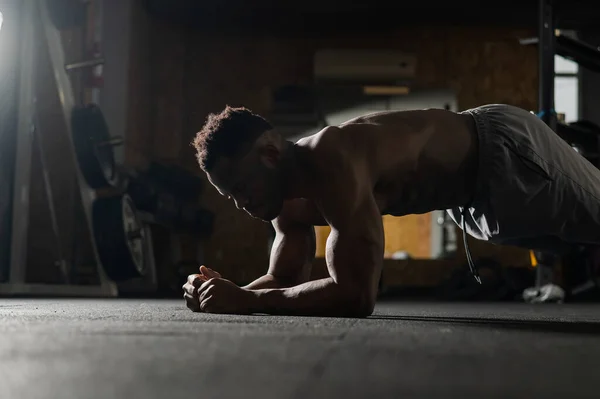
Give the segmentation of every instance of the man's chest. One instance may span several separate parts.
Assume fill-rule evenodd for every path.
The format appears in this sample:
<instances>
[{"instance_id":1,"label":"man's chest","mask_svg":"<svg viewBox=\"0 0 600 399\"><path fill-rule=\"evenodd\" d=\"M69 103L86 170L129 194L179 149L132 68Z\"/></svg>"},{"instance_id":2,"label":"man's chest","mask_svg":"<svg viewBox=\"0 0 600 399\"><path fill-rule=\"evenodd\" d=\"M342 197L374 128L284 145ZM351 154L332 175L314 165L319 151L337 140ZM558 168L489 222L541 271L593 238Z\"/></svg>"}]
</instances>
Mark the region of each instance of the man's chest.
<instances>
[{"instance_id":1,"label":"man's chest","mask_svg":"<svg viewBox=\"0 0 600 399\"><path fill-rule=\"evenodd\" d=\"M300 199L287 200L284 205L283 216L287 220L302 224L317 226L327 226L328 224L322 214L322 213L313 200L298 198Z\"/></svg>"}]
</instances>

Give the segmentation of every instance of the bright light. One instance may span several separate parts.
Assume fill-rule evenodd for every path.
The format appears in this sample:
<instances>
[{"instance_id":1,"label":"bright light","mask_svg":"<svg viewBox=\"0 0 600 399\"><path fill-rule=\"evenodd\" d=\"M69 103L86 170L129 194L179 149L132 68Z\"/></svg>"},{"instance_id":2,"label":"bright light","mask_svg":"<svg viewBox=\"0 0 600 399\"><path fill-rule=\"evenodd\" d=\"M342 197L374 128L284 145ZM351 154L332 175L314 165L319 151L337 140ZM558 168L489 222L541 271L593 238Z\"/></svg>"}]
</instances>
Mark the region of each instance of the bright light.
<instances>
[{"instance_id":1,"label":"bright light","mask_svg":"<svg viewBox=\"0 0 600 399\"><path fill-rule=\"evenodd\" d=\"M3 20L3 16L1 12L0 13L0 29L1 31Z\"/></svg>"}]
</instances>

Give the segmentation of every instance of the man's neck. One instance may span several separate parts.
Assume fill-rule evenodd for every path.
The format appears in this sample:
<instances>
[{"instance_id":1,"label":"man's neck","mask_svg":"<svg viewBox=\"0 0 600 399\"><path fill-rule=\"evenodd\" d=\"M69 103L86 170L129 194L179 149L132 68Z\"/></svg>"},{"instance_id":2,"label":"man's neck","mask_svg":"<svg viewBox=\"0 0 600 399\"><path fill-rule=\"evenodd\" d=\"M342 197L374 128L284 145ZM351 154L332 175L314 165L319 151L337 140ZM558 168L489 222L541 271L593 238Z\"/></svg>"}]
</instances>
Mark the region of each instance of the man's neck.
<instances>
[{"instance_id":1,"label":"man's neck","mask_svg":"<svg viewBox=\"0 0 600 399\"><path fill-rule=\"evenodd\" d=\"M284 159L283 157L284 167L283 172L286 186L285 197L289 199L298 198L305 198L310 197L311 187L309 173L303 154L303 149L297 146L291 141L285 141Z\"/></svg>"}]
</instances>

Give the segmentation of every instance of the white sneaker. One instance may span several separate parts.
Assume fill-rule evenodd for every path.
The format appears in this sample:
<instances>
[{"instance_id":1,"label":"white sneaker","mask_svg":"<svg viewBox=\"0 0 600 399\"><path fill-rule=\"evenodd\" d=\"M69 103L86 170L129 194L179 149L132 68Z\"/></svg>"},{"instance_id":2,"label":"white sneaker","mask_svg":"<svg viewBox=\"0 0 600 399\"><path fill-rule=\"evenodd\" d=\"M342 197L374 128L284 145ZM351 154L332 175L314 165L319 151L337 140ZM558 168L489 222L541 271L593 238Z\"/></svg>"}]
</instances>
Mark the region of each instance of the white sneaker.
<instances>
[{"instance_id":1,"label":"white sneaker","mask_svg":"<svg viewBox=\"0 0 600 399\"><path fill-rule=\"evenodd\" d=\"M552 284L547 284L539 288L534 287L528 288L524 290L522 296L524 301L530 303L563 303L565 298L565 291L560 287L556 285Z\"/></svg>"}]
</instances>

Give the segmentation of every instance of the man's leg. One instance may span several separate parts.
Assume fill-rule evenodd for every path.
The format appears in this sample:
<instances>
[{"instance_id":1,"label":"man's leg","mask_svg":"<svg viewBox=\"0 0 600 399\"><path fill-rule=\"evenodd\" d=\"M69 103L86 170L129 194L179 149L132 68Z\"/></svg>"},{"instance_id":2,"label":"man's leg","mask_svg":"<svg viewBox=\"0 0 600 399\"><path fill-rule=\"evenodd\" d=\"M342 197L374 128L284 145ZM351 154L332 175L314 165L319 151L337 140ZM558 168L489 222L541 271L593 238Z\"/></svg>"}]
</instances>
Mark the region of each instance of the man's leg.
<instances>
[{"instance_id":1,"label":"man's leg","mask_svg":"<svg viewBox=\"0 0 600 399\"><path fill-rule=\"evenodd\" d=\"M596 245L600 244L600 170L576 151L545 124L535 116L522 110L511 110L517 117L521 113L526 121L523 125L528 127L523 145L526 156L524 160L526 165L529 158L539 164L548 172L549 184L538 193L534 190L529 191L531 195L527 199L531 202L526 202L526 208L542 219L540 226L547 229L546 233L556 239L546 241L554 247L558 247L561 242L576 244L589 244ZM518 122L515 127L519 129Z\"/></svg>"},{"instance_id":2,"label":"man's leg","mask_svg":"<svg viewBox=\"0 0 600 399\"><path fill-rule=\"evenodd\" d=\"M478 238L500 244L521 246L527 248L556 249L565 250L572 244L600 244L600 170L580 155L536 116L522 109L504 105L490 105L468 111L475 117L480 139L480 166L477 191L473 202L469 204L465 222L468 233ZM447 211L458 225L462 225L462 207Z\"/></svg>"}]
</instances>

